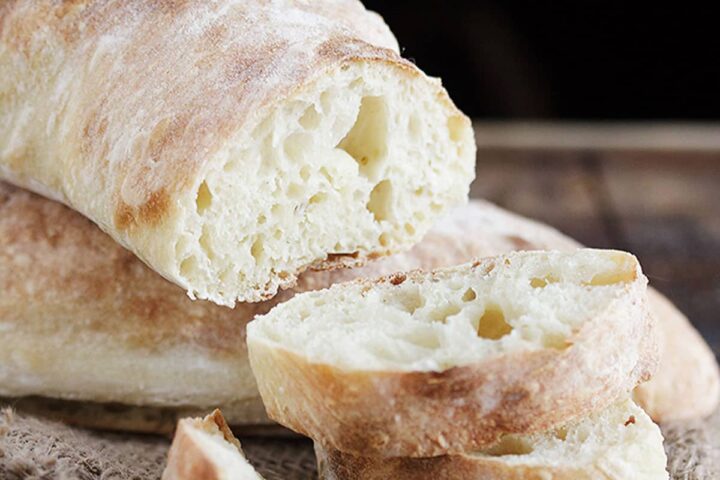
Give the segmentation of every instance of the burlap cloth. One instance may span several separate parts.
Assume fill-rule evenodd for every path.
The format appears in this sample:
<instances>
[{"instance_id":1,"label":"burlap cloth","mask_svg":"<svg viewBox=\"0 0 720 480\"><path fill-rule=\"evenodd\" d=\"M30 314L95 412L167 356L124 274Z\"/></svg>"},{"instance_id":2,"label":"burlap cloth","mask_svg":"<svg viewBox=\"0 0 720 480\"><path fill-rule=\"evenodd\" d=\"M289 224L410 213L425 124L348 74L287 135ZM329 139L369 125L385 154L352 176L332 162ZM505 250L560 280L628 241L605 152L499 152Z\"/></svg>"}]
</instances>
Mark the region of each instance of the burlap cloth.
<instances>
[{"instance_id":1,"label":"burlap cloth","mask_svg":"<svg viewBox=\"0 0 720 480\"><path fill-rule=\"evenodd\" d=\"M87 431L5 409L0 414L0 480L29 479L38 480L102 479L133 480L158 479L163 469L169 440L165 437L129 435ZM709 419L662 426L669 460L668 467L673 479L695 480L720 479L720 410ZM267 480L313 479L316 475L312 447L309 441L297 439L242 438L241 442L250 461Z\"/></svg>"}]
</instances>

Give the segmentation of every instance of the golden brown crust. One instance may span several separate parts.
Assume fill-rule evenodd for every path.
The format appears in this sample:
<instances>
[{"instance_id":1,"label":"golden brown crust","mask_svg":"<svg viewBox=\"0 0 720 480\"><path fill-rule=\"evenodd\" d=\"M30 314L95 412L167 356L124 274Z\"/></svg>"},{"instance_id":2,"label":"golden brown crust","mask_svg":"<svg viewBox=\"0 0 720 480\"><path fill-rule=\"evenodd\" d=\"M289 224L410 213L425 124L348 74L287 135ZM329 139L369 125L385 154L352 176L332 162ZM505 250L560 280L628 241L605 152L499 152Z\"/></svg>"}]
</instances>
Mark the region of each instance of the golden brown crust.
<instances>
[{"instance_id":1,"label":"golden brown crust","mask_svg":"<svg viewBox=\"0 0 720 480\"><path fill-rule=\"evenodd\" d=\"M449 455L430 458L388 458L378 459L363 457L358 457L316 444L315 448L320 480L476 480L480 479L507 480L587 480L616 479L592 466L585 469L580 469L549 465L545 466L508 465L492 458L483 458L467 455Z\"/></svg>"},{"instance_id":2,"label":"golden brown crust","mask_svg":"<svg viewBox=\"0 0 720 480\"><path fill-rule=\"evenodd\" d=\"M269 418L326 446L357 455L397 457L422 457L474 451L494 443L502 434L539 432L606 407L631 391L638 383L649 380L659 361L655 324L647 309L644 278L629 282L623 295L602 315L589 321L567 340L566 347L503 354L483 361L438 372L426 371L413 372L344 370L331 365L309 362L305 357L258 338L248 338L250 362ZM378 283L394 283L405 279L394 275L373 281L360 279L369 289ZM475 268L493 268L495 258L479 261ZM407 278L422 274L412 272Z\"/></svg>"},{"instance_id":3,"label":"golden brown crust","mask_svg":"<svg viewBox=\"0 0 720 480\"><path fill-rule=\"evenodd\" d=\"M108 181L108 193L113 199L114 226L123 230L157 225L170 214L172 199L230 135L254 115L329 66L361 59L389 62L417 75L417 69L394 53L396 42L379 17L366 13L356 1L318 2L283 1L281 7L267 7L265 2L253 1L234 6L221 2L211 3L187 0L160 4L139 0L120 2L78 1L73 3L17 0L7 6L2 18L6 63L17 54L39 66L47 75L25 75L25 86L42 95L50 85L42 83L42 78L76 69L76 81L84 73L85 88L92 88L92 97L76 97L79 138L70 137L78 146L71 168L100 181ZM280 30L299 26L290 19L285 26L279 22L300 12L315 15L314 24L302 27L319 29L314 35L325 38L310 55L279 70L269 67L278 58L287 58L286 52L298 46L292 42L306 41L309 34L298 29L291 35ZM128 128L149 134L140 145L133 145L130 157L115 165L108 165L105 156ZM63 187L63 172L51 168L46 186L67 202L92 217L100 215L77 203ZM40 158L25 158L16 173L22 178L38 176L33 168ZM202 81L185 82L178 79L177 71L193 71L192 66L202 67ZM139 198L126 202L122 184L137 185ZM113 57L103 57L102 43L110 36L115 43ZM162 110L154 113L147 96L151 91ZM47 54L57 54L63 62L48 62ZM159 91L153 86L162 84L174 87ZM46 50L56 41L62 50ZM29 133L25 138L27 146L35 143ZM107 217L100 222L110 227ZM27 147L35 156L42 154ZM80 67L93 64L90 70Z\"/></svg>"},{"instance_id":4,"label":"golden brown crust","mask_svg":"<svg viewBox=\"0 0 720 480\"><path fill-rule=\"evenodd\" d=\"M230 443L236 447L238 451L242 452L241 444L238 440L233 434L231 430L221 412L221 410L216 408L213 412L204 419L204 422L212 421L223 435L224 440Z\"/></svg>"},{"instance_id":5,"label":"golden brown crust","mask_svg":"<svg viewBox=\"0 0 720 480\"><path fill-rule=\"evenodd\" d=\"M257 313L267 311L270 306L262 304L247 304L234 310L203 301L191 302L181 289L156 274L86 219L60 204L43 199L31 193L0 182L0 290L2 294L0 305L0 321L33 335L60 335L80 341L88 334L112 335L113 341L124 343L128 349L140 351L182 345L209 351L216 355L235 355L245 336L245 324Z\"/></svg>"}]
</instances>

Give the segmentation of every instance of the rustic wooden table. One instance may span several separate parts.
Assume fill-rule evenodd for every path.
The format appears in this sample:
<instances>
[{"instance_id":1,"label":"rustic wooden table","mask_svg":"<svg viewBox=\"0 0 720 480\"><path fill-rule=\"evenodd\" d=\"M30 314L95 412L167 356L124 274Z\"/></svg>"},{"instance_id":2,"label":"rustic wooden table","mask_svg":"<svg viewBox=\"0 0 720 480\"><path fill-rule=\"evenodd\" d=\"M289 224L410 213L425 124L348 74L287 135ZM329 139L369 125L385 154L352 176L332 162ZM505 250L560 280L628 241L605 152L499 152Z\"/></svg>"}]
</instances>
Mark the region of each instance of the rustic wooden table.
<instances>
[{"instance_id":1,"label":"rustic wooden table","mask_svg":"<svg viewBox=\"0 0 720 480\"><path fill-rule=\"evenodd\" d=\"M485 198L513 211L548 223L589 246L619 248L637 254L653 286L664 293L680 307L710 343L717 355L720 351L720 239L720 126L674 125L644 125L510 124L476 123L478 146L477 178L471 192L471 196Z\"/></svg>"}]
</instances>

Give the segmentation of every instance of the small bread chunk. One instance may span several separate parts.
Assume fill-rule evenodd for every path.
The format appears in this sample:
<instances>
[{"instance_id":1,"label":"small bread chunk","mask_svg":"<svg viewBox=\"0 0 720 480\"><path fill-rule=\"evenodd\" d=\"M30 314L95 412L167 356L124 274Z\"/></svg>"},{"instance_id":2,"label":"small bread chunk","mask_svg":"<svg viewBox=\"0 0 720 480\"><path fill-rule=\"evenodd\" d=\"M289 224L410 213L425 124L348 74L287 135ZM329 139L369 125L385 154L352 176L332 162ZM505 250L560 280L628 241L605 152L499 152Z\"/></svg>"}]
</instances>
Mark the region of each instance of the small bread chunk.
<instances>
[{"instance_id":1,"label":"small bread chunk","mask_svg":"<svg viewBox=\"0 0 720 480\"><path fill-rule=\"evenodd\" d=\"M646 304L646 280L635 257L624 252L582 249L572 253L548 252L519 252L428 273L416 272L337 285L325 290L298 295L248 324L247 334L250 362L270 418L325 445L348 453L371 456L431 456L472 451L493 444L502 434L538 432L606 407L652 376L658 361L658 346L653 323Z\"/></svg>"},{"instance_id":2,"label":"small bread chunk","mask_svg":"<svg viewBox=\"0 0 720 480\"><path fill-rule=\"evenodd\" d=\"M244 455L239 442L231 432L220 411L216 409L213 413L203 418L187 418L180 420L168 455L168 463L162 475L162 480L263 480L249 463Z\"/></svg>"},{"instance_id":3,"label":"small bread chunk","mask_svg":"<svg viewBox=\"0 0 720 480\"><path fill-rule=\"evenodd\" d=\"M315 444L321 480L475 480L479 479L510 480L544 479L561 480L663 480L669 478L666 469L667 460L663 447L663 438L659 429L641 408L628 400L617 403L602 411L550 431L528 435L507 435L490 448L473 453L429 458L382 458L358 457Z\"/></svg>"}]
</instances>

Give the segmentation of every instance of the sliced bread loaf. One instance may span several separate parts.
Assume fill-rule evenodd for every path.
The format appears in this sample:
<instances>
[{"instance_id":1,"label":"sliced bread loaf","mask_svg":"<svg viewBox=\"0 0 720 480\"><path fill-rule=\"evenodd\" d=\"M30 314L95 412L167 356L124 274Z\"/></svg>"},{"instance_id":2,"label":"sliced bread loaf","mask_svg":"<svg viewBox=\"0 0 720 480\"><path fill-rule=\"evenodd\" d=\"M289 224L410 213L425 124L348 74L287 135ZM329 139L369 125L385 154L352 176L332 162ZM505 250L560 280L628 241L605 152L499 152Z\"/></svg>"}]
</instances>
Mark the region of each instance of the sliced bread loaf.
<instances>
[{"instance_id":1,"label":"sliced bread loaf","mask_svg":"<svg viewBox=\"0 0 720 480\"><path fill-rule=\"evenodd\" d=\"M353 454L375 456L430 456L475 450L494 443L502 434L539 432L587 413L602 409L651 376L658 360L657 340L646 303L646 281L634 256L617 251L579 250L573 253L547 252L512 253L430 273L398 274L373 281L362 280L296 296L248 324L247 337L250 362L270 418L323 444Z\"/></svg>"},{"instance_id":2,"label":"sliced bread loaf","mask_svg":"<svg viewBox=\"0 0 720 480\"><path fill-rule=\"evenodd\" d=\"M487 449L471 453L427 458L397 458L359 457L315 444L321 480L474 480L482 479L505 480L662 480L667 479L666 460L661 432L644 411L630 400L614 404L606 409L549 431L527 435L512 434L502 437L498 443Z\"/></svg>"}]
</instances>

